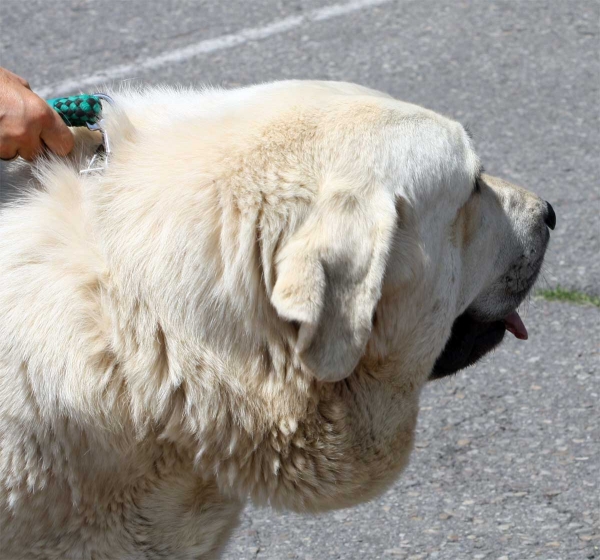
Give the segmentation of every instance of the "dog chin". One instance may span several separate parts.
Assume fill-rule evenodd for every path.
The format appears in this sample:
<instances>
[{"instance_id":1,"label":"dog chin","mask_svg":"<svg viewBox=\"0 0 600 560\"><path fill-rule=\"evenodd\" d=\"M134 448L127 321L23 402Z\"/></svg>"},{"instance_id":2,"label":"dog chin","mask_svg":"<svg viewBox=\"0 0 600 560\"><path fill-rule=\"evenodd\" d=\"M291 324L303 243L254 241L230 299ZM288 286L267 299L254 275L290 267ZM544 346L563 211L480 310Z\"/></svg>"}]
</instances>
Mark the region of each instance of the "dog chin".
<instances>
[{"instance_id":1,"label":"dog chin","mask_svg":"<svg viewBox=\"0 0 600 560\"><path fill-rule=\"evenodd\" d=\"M501 343L507 330L512 330L505 319L487 322L480 321L467 311L461 315L454 321L450 338L436 362L430 375L430 379L438 379L455 373L474 364L485 355Z\"/></svg>"}]
</instances>

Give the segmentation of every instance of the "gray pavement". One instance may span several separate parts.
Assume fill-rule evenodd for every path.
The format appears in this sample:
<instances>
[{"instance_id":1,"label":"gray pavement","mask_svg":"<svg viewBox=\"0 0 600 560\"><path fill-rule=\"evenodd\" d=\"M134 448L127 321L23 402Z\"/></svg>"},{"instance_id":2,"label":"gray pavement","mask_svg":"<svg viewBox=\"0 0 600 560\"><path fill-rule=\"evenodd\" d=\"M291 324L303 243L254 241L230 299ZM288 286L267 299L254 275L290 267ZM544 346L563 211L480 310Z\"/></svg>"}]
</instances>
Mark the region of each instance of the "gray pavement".
<instances>
[{"instance_id":1,"label":"gray pavement","mask_svg":"<svg viewBox=\"0 0 600 560\"><path fill-rule=\"evenodd\" d=\"M0 6L0 64L27 77L35 88L49 95L72 93L78 82L91 89L90 75L100 83L125 80L143 83L238 85L284 78L317 78L356 81L452 116L470 126L487 171L531 188L553 204L558 218L542 282L600 295L600 0L395 1L365 2L363 8L320 10L335 2L264 0L193 1L189 0L64 0L58 4L41 0L5 0ZM486 362L453 378L429 385L423 395L417 446L412 462L400 481L380 499L360 507L312 518L249 508L226 553L227 560L296 558L303 559L437 558L451 560L482 558L600 559L600 309L533 300L525 317L532 338L526 343L510 339ZM205 52L149 67L145 62L200 42ZM126 76L114 70L128 64ZM8 194L3 182L0 197Z\"/></svg>"}]
</instances>

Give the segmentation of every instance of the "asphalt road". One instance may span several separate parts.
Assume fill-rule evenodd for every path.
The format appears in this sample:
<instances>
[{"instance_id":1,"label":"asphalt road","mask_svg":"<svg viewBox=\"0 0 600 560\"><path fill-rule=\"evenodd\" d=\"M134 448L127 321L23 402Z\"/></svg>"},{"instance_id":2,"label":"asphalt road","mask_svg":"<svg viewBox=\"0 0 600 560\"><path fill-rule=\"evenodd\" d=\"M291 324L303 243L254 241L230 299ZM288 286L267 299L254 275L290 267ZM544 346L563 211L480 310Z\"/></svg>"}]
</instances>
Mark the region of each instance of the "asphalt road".
<instances>
[{"instance_id":1,"label":"asphalt road","mask_svg":"<svg viewBox=\"0 0 600 560\"><path fill-rule=\"evenodd\" d=\"M600 2L596 0L506 0L502 1L360 0L349 4L317 1L247 0L208 1L176 0L63 0L59 3L42 0L4 0L0 7L0 64L28 78L36 90L47 96L92 89L96 85L119 82L237 85L283 78L314 78L356 81L454 117L470 126L487 171L526 186L552 203L558 218L542 283L600 295ZM225 555L226 560L426 558L447 559L600 559L600 309L533 299L524 318L531 334L529 342L510 340L483 364L452 379L429 385L423 395L417 446L412 462L400 481L380 499L357 508L310 518L249 508ZM5 182L0 185L0 197L8 195Z\"/></svg>"}]
</instances>

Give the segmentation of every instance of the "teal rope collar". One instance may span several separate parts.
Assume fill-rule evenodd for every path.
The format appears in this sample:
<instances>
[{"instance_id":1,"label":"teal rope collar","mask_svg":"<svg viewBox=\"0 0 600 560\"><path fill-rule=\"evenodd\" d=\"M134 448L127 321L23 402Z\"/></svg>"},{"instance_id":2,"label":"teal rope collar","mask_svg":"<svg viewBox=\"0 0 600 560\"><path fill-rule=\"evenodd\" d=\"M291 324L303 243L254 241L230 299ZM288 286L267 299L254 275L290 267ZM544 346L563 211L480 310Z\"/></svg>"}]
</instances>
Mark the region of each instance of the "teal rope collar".
<instances>
[{"instance_id":1,"label":"teal rope collar","mask_svg":"<svg viewBox=\"0 0 600 560\"><path fill-rule=\"evenodd\" d=\"M105 94L100 93L91 94L84 94L47 100L47 102L60 116L67 126L74 127L81 127L86 126L90 130L102 132L102 142L91 159L87 168L80 171L82 174L105 170L108 165L108 160L111 152L109 139L102 116L102 105L101 101L107 101L110 105L114 104L112 98ZM103 167L92 167L101 157L104 161Z\"/></svg>"},{"instance_id":2,"label":"teal rope collar","mask_svg":"<svg viewBox=\"0 0 600 560\"><path fill-rule=\"evenodd\" d=\"M100 99L97 95L91 95L83 94L78 95L47 100L47 102L61 117L67 126L74 127L80 127L96 123L101 117L102 107Z\"/></svg>"}]
</instances>

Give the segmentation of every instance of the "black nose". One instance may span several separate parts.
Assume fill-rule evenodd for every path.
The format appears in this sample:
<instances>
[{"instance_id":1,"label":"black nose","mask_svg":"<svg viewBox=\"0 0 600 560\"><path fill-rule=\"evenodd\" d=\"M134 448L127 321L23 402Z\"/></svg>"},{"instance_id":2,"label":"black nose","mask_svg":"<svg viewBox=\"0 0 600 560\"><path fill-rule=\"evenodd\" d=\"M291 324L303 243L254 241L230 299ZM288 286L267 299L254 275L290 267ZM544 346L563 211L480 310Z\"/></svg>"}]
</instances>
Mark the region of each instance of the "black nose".
<instances>
[{"instance_id":1,"label":"black nose","mask_svg":"<svg viewBox=\"0 0 600 560\"><path fill-rule=\"evenodd\" d=\"M546 201L546 209L544 215L544 220L549 229L554 230L556 225L556 215L553 208L550 203Z\"/></svg>"}]
</instances>

